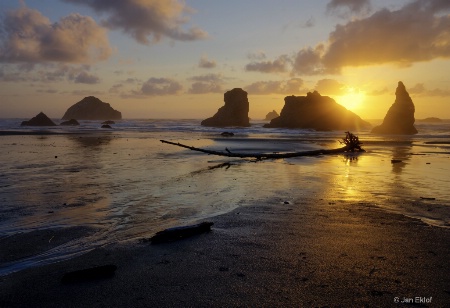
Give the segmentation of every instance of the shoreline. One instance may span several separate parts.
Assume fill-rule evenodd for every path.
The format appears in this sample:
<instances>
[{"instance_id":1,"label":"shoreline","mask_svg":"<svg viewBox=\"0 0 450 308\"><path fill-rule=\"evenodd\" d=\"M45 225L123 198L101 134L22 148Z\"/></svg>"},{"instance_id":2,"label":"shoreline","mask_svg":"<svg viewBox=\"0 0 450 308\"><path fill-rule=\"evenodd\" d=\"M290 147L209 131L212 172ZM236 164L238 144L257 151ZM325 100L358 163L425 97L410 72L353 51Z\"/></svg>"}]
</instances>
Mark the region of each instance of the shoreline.
<instances>
[{"instance_id":1,"label":"shoreline","mask_svg":"<svg viewBox=\"0 0 450 308\"><path fill-rule=\"evenodd\" d=\"M101 248L70 260L27 270L0 277L0 306L86 306L203 306L383 306L392 305L397 297L401 300L418 297L431 299L430 306L442 306L450 302L450 285L448 257L450 253L450 229L428 226L419 220L388 212L368 203L306 198L285 201L280 197L274 197L240 207L228 213L207 220L215 222L211 232L168 244L153 245L137 241ZM114 278L65 285L60 282L63 273L107 264L115 264L117 268Z\"/></svg>"}]
</instances>

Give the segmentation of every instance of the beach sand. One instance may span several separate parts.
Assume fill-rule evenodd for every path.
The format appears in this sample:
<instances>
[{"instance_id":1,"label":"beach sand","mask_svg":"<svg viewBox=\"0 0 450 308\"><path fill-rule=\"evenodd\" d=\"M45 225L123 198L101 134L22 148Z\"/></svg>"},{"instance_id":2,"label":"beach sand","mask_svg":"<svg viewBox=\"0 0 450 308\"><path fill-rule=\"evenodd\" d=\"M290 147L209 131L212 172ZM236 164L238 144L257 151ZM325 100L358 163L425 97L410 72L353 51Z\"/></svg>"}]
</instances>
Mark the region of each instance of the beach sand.
<instances>
[{"instance_id":1,"label":"beach sand","mask_svg":"<svg viewBox=\"0 0 450 308\"><path fill-rule=\"evenodd\" d=\"M175 242L156 245L136 240L95 250L87 254L59 263L28 269L0 278L0 307L230 307L243 306L266 307L336 307L365 306L370 307L403 306L394 302L398 299L406 308L415 305L442 307L450 305L450 229L429 226L418 220L388 212L366 203L302 197L286 202L280 197L274 197L249 205L240 207L231 212L210 219L214 224L210 232ZM61 284L63 273L112 263L118 267L114 277L70 284ZM0 240L0 251L17 250L23 241ZM29 243L42 234L30 234ZM46 235L57 239L59 233Z\"/></svg>"}]
</instances>

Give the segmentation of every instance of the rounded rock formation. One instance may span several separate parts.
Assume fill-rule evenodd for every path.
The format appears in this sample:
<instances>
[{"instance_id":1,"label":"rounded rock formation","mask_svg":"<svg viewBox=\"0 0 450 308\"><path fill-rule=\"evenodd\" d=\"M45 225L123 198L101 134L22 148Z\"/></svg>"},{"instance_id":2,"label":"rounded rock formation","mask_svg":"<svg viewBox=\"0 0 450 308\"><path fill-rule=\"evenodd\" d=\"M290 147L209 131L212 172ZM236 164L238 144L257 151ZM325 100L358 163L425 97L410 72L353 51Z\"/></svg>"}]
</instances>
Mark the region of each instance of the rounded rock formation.
<instances>
[{"instance_id":1,"label":"rounded rock formation","mask_svg":"<svg viewBox=\"0 0 450 308\"><path fill-rule=\"evenodd\" d=\"M234 88L233 90L227 91L224 95L224 99L225 105L220 108L214 116L204 120L201 122L201 126L222 127L233 126L246 127L250 126L248 114L249 110L249 104L247 96L247 92L239 88Z\"/></svg>"},{"instance_id":2,"label":"rounded rock formation","mask_svg":"<svg viewBox=\"0 0 450 308\"><path fill-rule=\"evenodd\" d=\"M357 115L337 103L331 98L327 96L322 96L316 91L312 92L308 92L306 96L289 96L285 97L285 104L281 112L279 117L275 118L268 124L263 127L274 128L293 128L312 129L320 131L341 130L359 130L363 128L370 127L369 123L363 120Z\"/></svg>"},{"instance_id":3,"label":"rounded rock formation","mask_svg":"<svg viewBox=\"0 0 450 308\"><path fill-rule=\"evenodd\" d=\"M82 120L120 120L122 117L121 112L118 111L112 108L109 103L102 102L101 100L93 96L85 97L85 98L79 102L71 106L65 113L62 119L65 120L73 119Z\"/></svg>"}]
</instances>

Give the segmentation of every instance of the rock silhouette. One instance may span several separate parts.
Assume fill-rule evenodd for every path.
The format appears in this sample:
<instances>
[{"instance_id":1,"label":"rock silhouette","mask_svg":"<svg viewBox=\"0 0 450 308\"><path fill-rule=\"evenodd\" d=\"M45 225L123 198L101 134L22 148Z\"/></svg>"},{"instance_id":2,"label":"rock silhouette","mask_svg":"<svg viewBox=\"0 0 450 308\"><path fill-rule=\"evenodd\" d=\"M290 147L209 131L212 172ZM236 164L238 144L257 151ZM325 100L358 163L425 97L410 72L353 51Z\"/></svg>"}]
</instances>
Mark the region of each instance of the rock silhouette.
<instances>
[{"instance_id":1,"label":"rock silhouette","mask_svg":"<svg viewBox=\"0 0 450 308\"><path fill-rule=\"evenodd\" d=\"M381 125L377 126L372 129L372 133L379 134L405 134L410 135L419 133L414 126L415 118L414 119L415 107L411 98L404 85L400 80L398 86L395 93L396 97L395 101L388 111Z\"/></svg>"},{"instance_id":2,"label":"rock silhouette","mask_svg":"<svg viewBox=\"0 0 450 308\"><path fill-rule=\"evenodd\" d=\"M21 126L56 126L56 124L42 112L40 112L40 113L31 119L27 121L23 121L21 124Z\"/></svg>"},{"instance_id":3,"label":"rock silhouette","mask_svg":"<svg viewBox=\"0 0 450 308\"><path fill-rule=\"evenodd\" d=\"M233 90L227 91L224 95L224 99L225 105L218 109L217 113L214 116L204 120L200 123L203 126L222 127L231 126L235 126L246 127L250 126L248 114L249 110L249 104L247 96L247 92L239 88L234 88Z\"/></svg>"},{"instance_id":4,"label":"rock silhouette","mask_svg":"<svg viewBox=\"0 0 450 308\"><path fill-rule=\"evenodd\" d=\"M60 125L65 126L77 126L81 124L75 119L71 119L67 121L65 121L60 123Z\"/></svg>"},{"instance_id":5,"label":"rock silhouette","mask_svg":"<svg viewBox=\"0 0 450 308\"><path fill-rule=\"evenodd\" d=\"M264 125L264 127L273 128L295 128L312 129L320 131L339 130L348 130L357 131L363 128L370 127L369 123L363 120L357 115L337 103L330 97L321 95L316 91L312 92L308 92L306 96L289 96L285 97L285 104L281 112L279 117L272 119L270 123Z\"/></svg>"},{"instance_id":6,"label":"rock silhouette","mask_svg":"<svg viewBox=\"0 0 450 308\"><path fill-rule=\"evenodd\" d=\"M265 120L270 121L275 118L279 117L279 114L274 110L270 112L266 115Z\"/></svg>"},{"instance_id":7,"label":"rock silhouette","mask_svg":"<svg viewBox=\"0 0 450 308\"><path fill-rule=\"evenodd\" d=\"M102 102L101 100L93 96L85 97L85 98L79 102L71 106L65 113L62 119L65 120L73 119L82 120L120 120L122 117L121 112L118 111L112 108L109 103Z\"/></svg>"}]
</instances>

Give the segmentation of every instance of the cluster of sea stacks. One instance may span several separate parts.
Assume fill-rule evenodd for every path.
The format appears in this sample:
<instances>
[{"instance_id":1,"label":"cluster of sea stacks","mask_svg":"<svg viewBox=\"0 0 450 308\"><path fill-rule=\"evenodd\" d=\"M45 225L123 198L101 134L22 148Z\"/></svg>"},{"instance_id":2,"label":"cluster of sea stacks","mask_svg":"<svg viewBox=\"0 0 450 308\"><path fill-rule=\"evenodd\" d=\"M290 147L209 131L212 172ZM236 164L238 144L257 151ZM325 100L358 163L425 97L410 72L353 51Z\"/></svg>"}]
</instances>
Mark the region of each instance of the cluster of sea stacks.
<instances>
[{"instance_id":1,"label":"cluster of sea stacks","mask_svg":"<svg viewBox=\"0 0 450 308\"><path fill-rule=\"evenodd\" d=\"M266 119L271 121L263 127L274 128L291 128L312 129L320 131L341 130L353 130L351 131L370 128L371 124L363 120L357 115L337 103L330 97L320 95L317 91L310 92L305 96L289 96L285 97L285 104L279 116L275 110L266 115ZM396 93L396 100L389 110L384 120L382 125L373 128L372 132L378 134L414 134L418 133L414 125L415 120L414 115L415 110L414 105L403 83L399 81ZM225 105L221 107L214 116L201 122L201 125L206 126L223 127L232 126L245 127L250 126L248 115L249 109L249 103L247 97L247 93L239 87L225 93L224 97Z\"/></svg>"},{"instance_id":2,"label":"cluster of sea stacks","mask_svg":"<svg viewBox=\"0 0 450 308\"><path fill-rule=\"evenodd\" d=\"M317 91L308 92L306 96L288 96L284 98L285 104L279 116L275 110L267 114L266 119L271 122L263 126L269 128L291 128L312 129L320 131L343 130L356 131L369 128L370 124L362 119L357 115L337 103L330 97L320 95ZM395 93L396 97L395 101L388 111L382 124L373 128L371 133L380 134L416 134L418 130L414 127L415 117L414 119L415 108L411 98L406 90L404 84L400 81ZM224 93L224 106L220 107L215 115L202 121L200 125L215 127L250 127L249 110L249 103L246 91L240 88L236 88ZM68 108L63 117L61 125L79 125L78 120L109 120L102 123L104 128L111 128L110 124L114 124L114 120L118 120L122 118L121 112L114 109L108 104L93 96L89 96ZM25 126L56 126L54 122L42 112L28 121L23 121L21 125Z\"/></svg>"},{"instance_id":3,"label":"cluster of sea stacks","mask_svg":"<svg viewBox=\"0 0 450 308\"><path fill-rule=\"evenodd\" d=\"M58 125L67 126L76 126L81 124L77 120L107 120L102 123L102 128L111 128L110 124L115 124L114 120L120 120L122 116L120 112L112 108L109 103L102 102L101 100L93 96L89 96L84 98L79 102L71 106L65 113L62 118L63 122ZM27 121L22 121L21 126L56 126L56 124L41 111L38 115Z\"/></svg>"}]
</instances>

